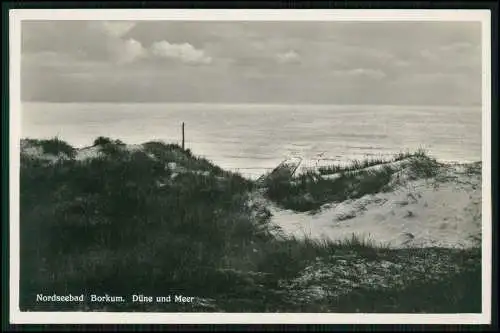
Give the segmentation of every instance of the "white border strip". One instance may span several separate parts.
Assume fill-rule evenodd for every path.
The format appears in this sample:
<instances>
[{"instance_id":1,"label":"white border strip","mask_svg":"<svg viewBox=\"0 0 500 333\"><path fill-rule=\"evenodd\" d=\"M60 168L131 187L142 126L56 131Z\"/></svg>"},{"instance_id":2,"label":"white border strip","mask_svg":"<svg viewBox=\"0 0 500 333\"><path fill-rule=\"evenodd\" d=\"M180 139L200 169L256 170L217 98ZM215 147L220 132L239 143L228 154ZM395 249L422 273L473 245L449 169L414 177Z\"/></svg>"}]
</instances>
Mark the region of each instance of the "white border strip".
<instances>
[{"instance_id":1,"label":"white border strip","mask_svg":"<svg viewBox=\"0 0 500 333\"><path fill-rule=\"evenodd\" d=\"M492 275L492 200L491 196L492 192L491 183L491 108L491 24L490 22L491 18L488 11L487 19L482 19L482 113L482 209L482 292L483 296L482 309L483 315L491 320Z\"/></svg>"},{"instance_id":2,"label":"white border strip","mask_svg":"<svg viewBox=\"0 0 500 333\"><path fill-rule=\"evenodd\" d=\"M489 323L482 314L361 314L299 313L282 313L278 314L266 313L140 313L136 312L124 313L73 312L19 312L11 315L11 322L27 324L50 324L54 323L61 324L247 324L369 324L482 324Z\"/></svg>"},{"instance_id":3,"label":"white border strip","mask_svg":"<svg viewBox=\"0 0 500 333\"><path fill-rule=\"evenodd\" d=\"M78 9L50 10L46 9L34 10L26 10L13 10L9 12L10 30L10 218L10 322L14 324L106 324L144 324L148 323L169 324L185 324L189 323L206 324L236 323L289 324L345 324L349 323L370 324L491 324L491 233L492 229L491 204L491 75L490 10L288 10L208 10L190 9L186 10L112 9ZM21 105L20 95L21 24L23 20L176 20L203 21L392 21L477 21L482 23L482 62L483 66L482 97L482 119L483 201L482 212L483 234L482 252L483 292L483 312L479 314L360 314L282 313L278 314L262 313L136 313L70 312L20 312L19 304L19 153Z\"/></svg>"},{"instance_id":4,"label":"white border strip","mask_svg":"<svg viewBox=\"0 0 500 333\"><path fill-rule=\"evenodd\" d=\"M19 304L20 248L20 234L19 230L20 218L20 198L19 194L20 182L20 138L21 122L20 115L21 97L20 93L21 53L21 21L14 16L9 11L9 104L9 137L10 152L9 157L9 172L10 208L9 212L10 248L9 268L10 270L10 296L9 303L11 314L11 322L17 322L13 319L20 313Z\"/></svg>"},{"instance_id":5,"label":"white border strip","mask_svg":"<svg viewBox=\"0 0 500 333\"><path fill-rule=\"evenodd\" d=\"M22 9L20 10L11 10L17 19L28 20L151 20L226 21L264 21L268 20L273 21L444 21L481 21L490 15L488 10L366 10L343 9L333 10L307 9L292 9L270 10L264 9L160 9L44 9Z\"/></svg>"}]
</instances>

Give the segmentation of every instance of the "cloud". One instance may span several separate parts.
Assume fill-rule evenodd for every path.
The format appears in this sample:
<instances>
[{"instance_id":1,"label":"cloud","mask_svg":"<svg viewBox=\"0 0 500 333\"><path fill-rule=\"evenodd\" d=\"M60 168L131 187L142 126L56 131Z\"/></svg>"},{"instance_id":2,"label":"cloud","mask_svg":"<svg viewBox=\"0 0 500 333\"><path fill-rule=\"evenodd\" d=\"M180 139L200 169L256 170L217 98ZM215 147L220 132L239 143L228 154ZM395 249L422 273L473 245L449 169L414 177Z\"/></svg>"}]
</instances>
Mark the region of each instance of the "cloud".
<instances>
[{"instance_id":1,"label":"cloud","mask_svg":"<svg viewBox=\"0 0 500 333\"><path fill-rule=\"evenodd\" d=\"M425 49L420 51L420 56L425 59L428 60L437 60L438 58L437 54L434 52L429 51L431 50Z\"/></svg>"},{"instance_id":2,"label":"cloud","mask_svg":"<svg viewBox=\"0 0 500 333\"><path fill-rule=\"evenodd\" d=\"M28 53L22 54L22 62L26 64L31 64L47 66L63 66L79 64L73 58L65 54L52 51L40 51L38 52Z\"/></svg>"},{"instance_id":3,"label":"cloud","mask_svg":"<svg viewBox=\"0 0 500 333\"><path fill-rule=\"evenodd\" d=\"M188 64L208 64L212 62L212 58L206 54L204 50L197 49L187 42L174 43L168 42L163 38L154 40L148 43L134 35L133 31L140 23L122 21L78 21L66 23L51 21L44 22L33 22L23 23L23 63L31 69L36 68L51 68L55 71L64 68L71 72L71 66L79 66L79 63L100 63L104 65L131 65L139 62L146 67L148 62L153 66L155 58L174 58Z\"/></svg>"},{"instance_id":4,"label":"cloud","mask_svg":"<svg viewBox=\"0 0 500 333\"><path fill-rule=\"evenodd\" d=\"M360 68L355 68L357 69L343 70L339 70L333 71L334 76L335 75L341 76L358 77L366 77L375 79L379 80L384 78L387 76L383 71L379 70Z\"/></svg>"},{"instance_id":5,"label":"cloud","mask_svg":"<svg viewBox=\"0 0 500 333\"><path fill-rule=\"evenodd\" d=\"M22 88L24 98L36 100L137 101L249 102L378 103L431 103L450 104L467 103L480 97L481 59L481 25L476 23L384 22L270 22L124 21L45 21L23 21L22 28Z\"/></svg>"},{"instance_id":6,"label":"cloud","mask_svg":"<svg viewBox=\"0 0 500 333\"><path fill-rule=\"evenodd\" d=\"M120 22L104 21L102 22L101 23L101 28L109 35L113 37L119 38L123 36L128 33L131 29L135 27L136 23L132 22Z\"/></svg>"},{"instance_id":7,"label":"cloud","mask_svg":"<svg viewBox=\"0 0 500 333\"><path fill-rule=\"evenodd\" d=\"M474 48L474 47L475 46L468 42L458 42L447 45L443 45L440 49L444 51L449 51L456 52L465 51Z\"/></svg>"},{"instance_id":8,"label":"cloud","mask_svg":"<svg viewBox=\"0 0 500 333\"><path fill-rule=\"evenodd\" d=\"M183 43L179 44L171 43L165 40L158 41L154 41L149 48L145 48L140 41L134 38L124 38L137 24L133 22L121 22L105 21L99 23L99 29L105 33L108 37L108 47L111 51L115 60L120 64L131 63L140 59L153 58L168 58L177 59L186 64L208 64L212 62L212 58L206 55L203 50L199 50L188 43Z\"/></svg>"},{"instance_id":9,"label":"cloud","mask_svg":"<svg viewBox=\"0 0 500 333\"><path fill-rule=\"evenodd\" d=\"M393 62L393 64L394 66L399 67L407 67L411 65L411 63L409 61L405 60L398 59Z\"/></svg>"},{"instance_id":10,"label":"cloud","mask_svg":"<svg viewBox=\"0 0 500 333\"><path fill-rule=\"evenodd\" d=\"M480 54L480 45L475 46L471 43L467 42L456 42L449 44L440 46L433 49L424 49L419 52L421 57L427 60L438 60L441 58L458 57L463 54L465 55L472 56L475 54Z\"/></svg>"},{"instance_id":11,"label":"cloud","mask_svg":"<svg viewBox=\"0 0 500 333\"><path fill-rule=\"evenodd\" d=\"M177 59L184 63L191 64L209 64L212 62L212 58L206 54L203 50L199 50L194 47L189 43L177 44L170 43L166 40L158 42L153 43L150 50L152 55L156 57L162 58L166 58Z\"/></svg>"},{"instance_id":12,"label":"cloud","mask_svg":"<svg viewBox=\"0 0 500 333\"><path fill-rule=\"evenodd\" d=\"M129 39L121 43L120 49L117 54L117 59L119 63L129 63L147 56L147 50L143 47L141 43L133 39Z\"/></svg>"},{"instance_id":13,"label":"cloud","mask_svg":"<svg viewBox=\"0 0 500 333\"><path fill-rule=\"evenodd\" d=\"M284 53L278 53L276 57L278 62L281 63L292 63L300 61L300 55L296 52L292 50L289 51Z\"/></svg>"},{"instance_id":14,"label":"cloud","mask_svg":"<svg viewBox=\"0 0 500 333\"><path fill-rule=\"evenodd\" d=\"M119 64L123 64L130 63L147 56L147 51L140 42L132 38L125 38L125 35L136 26L136 23L124 21L102 21L94 23L92 21L90 24L89 30L96 28L104 34L103 42L111 59L115 61Z\"/></svg>"},{"instance_id":15,"label":"cloud","mask_svg":"<svg viewBox=\"0 0 500 333\"><path fill-rule=\"evenodd\" d=\"M419 53L419 58L415 59L414 63L418 66L420 70L417 74L425 72L428 73L434 73L438 71L446 71L452 73L459 71L463 73L467 72L470 73L474 72L479 73L482 61L482 55L480 43L475 44L462 41L449 43L429 48L422 49Z\"/></svg>"}]
</instances>

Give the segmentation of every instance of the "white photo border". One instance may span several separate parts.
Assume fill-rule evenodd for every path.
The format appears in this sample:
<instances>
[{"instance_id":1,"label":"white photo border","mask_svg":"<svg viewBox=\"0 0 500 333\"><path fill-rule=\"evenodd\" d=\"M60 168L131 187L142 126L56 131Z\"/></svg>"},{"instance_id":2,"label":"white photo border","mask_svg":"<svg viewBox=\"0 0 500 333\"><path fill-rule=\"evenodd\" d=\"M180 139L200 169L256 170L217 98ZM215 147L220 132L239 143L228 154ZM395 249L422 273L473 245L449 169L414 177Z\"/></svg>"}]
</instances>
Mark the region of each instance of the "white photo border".
<instances>
[{"instance_id":1,"label":"white photo border","mask_svg":"<svg viewBox=\"0 0 500 333\"><path fill-rule=\"evenodd\" d=\"M370 10L344 9L334 10L312 9L289 9L285 10L269 9L50 9L11 9L9 15L10 129L10 155L10 236L10 324L240 324L244 323L251 324L491 324L492 264L491 135L491 15L490 10L416 10L412 9ZM19 278L20 274L19 255L20 250L19 237L19 188L21 101L20 97L21 25L24 20L116 20L124 21L161 20L196 21L396 21L473 21L482 23L482 227L482 306L482 314L365 314L321 313L178 313L106 312L21 312L19 306Z\"/></svg>"}]
</instances>

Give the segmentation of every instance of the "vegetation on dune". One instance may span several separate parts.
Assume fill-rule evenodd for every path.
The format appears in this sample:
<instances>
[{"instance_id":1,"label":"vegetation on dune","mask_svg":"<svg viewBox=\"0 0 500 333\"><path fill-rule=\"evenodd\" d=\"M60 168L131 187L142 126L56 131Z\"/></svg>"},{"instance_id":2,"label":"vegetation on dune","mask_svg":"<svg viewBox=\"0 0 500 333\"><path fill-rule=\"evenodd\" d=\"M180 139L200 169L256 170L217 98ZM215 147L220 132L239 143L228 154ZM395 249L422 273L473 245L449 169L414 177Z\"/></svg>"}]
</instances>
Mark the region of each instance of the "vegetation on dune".
<instances>
[{"instance_id":1,"label":"vegetation on dune","mask_svg":"<svg viewBox=\"0 0 500 333\"><path fill-rule=\"evenodd\" d=\"M354 160L350 163L345 165L338 165L334 164L326 166L322 166L318 168L318 173L321 175L329 175L346 172L352 171L356 171L373 166L378 165L389 163L392 162L383 159L379 159L371 158L373 159L358 160Z\"/></svg>"},{"instance_id":2,"label":"vegetation on dune","mask_svg":"<svg viewBox=\"0 0 500 333\"><path fill-rule=\"evenodd\" d=\"M453 282L462 279L475 282L480 270L457 274L451 280L444 275L438 280L442 283L453 281L447 288L405 285L408 289L391 286L374 292L367 289L354 290L352 294L311 301L297 301L297 286L292 283L319 259L329 264L336 258L349 258L353 253L367 263L387 260L388 256L399 262L402 255L409 259L396 270L402 274L420 258L428 256L430 252L441 251L449 258L466 258L471 253L434 249L406 253L379 247L355 236L343 242L319 241L290 237L276 238L271 231L270 214L265 207L249 204L248 196L258 185L238 174L222 170L204 158L195 156L177 145L154 141L143 144L142 149L130 150L121 142L101 137L94 142L103 153L87 159L61 159L54 163L39 163L22 152L20 188L21 234L21 310L175 311L241 311L245 312L278 311L349 311L354 308L369 311L383 311L402 303L407 312L455 309L474 304L480 294L468 294L461 290L463 283ZM288 182L275 180L267 183L268 193L275 200L304 210L314 208L321 202L351 198L385 189L393 171L389 166L376 171L344 172L338 179L322 179L311 173ZM38 293L66 295L97 294L121 295L129 301L122 303L55 303L35 302ZM141 294L155 297L179 294L196 297L199 301L191 304L131 303L130 296ZM43 151L57 154L61 151L71 152L74 158L76 150L62 141L53 139L48 143L43 140L28 140L24 143L45 147ZM454 293L456 297L438 305L422 302L422 289L436 293ZM307 192L312 198L308 203L292 201ZM327 283L338 284L343 278L339 275ZM425 170L430 164L422 164L415 170ZM302 292L308 293L306 286L302 286Z\"/></svg>"},{"instance_id":3,"label":"vegetation on dune","mask_svg":"<svg viewBox=\"0 0 500 333\"><path fill-rule=\"evenodd\" d=\"M108 137L99 136L99 137L94 140L92 146L104 146L110 144L121 146L125 146L125 143L122 141L118 139L114 140Z\"/></svg>"},{"instance_id":4,"label":"vegetation on dune","mask_svg":"<svg viewBox=\"0 0 500 333\"><path fill-rule=\"evenodd\" d=\"M94 140L92 147L98 147L100 152L108 156L115 158L119 158L124 156L124 152L126 149L126 144L119 140L113 140L107 137L100 136Z\"/></svg>"},{"instance_id":5,"label":"vegetation on dune","mask_svg":"<svg viewBox=\"0 0 500 333\"><path fill-rule=\"evenodd\" d=\"M482 162L477 162L473 163L466 165L465 169L465 173L470 176L473 175L480 175L482 172Z\"/></svg>"},{"instance_id":6,"label":"vegetation on dune","mask_svg":"<svg viewBox=\"0 0 500 333\"><path fill-rule=\"evenodd\" d=\"M429 156L423 148L419 148L414 152L400 152L396 154L391 158L387 159L381 158L369 158L362 160L354 160L347 164L343 165L338 165L334 164L326 166L322 166L318 168L318 173L321 175L329 175L346 172L353 171L353 172L361 170L367 168L380 165L389 164L400 161L409 160L426 163L433 163L437 165L437 161Z\"/></svg>"},{"instance_id":7,"label":"vegetation on dune","mask_svg":"<svg viewBox=\"0 0 500 333\"><path fill-rule=\"evenodd\" d=\"M146 151L120 151L81 161L63 160L56 164L21 164L21 208L23 289L29 304L34 301L33 293L48 290L61 293L76 292L93 287L95 292L121 293L126 295L138 292L170 293L173 285L194 295L203 295L216 292L220 280L216 268L223 267L234 251L238 251L253 239L267 239L268 235L254 225L251 213L246 207L246 193L251 185L249 181L236 174L220 177L192 172L181 173L172 181L174 171L165 167L166 163L175 162L189 170L201 169L223 175L221 170L203 159L192 158L178 146L155 143L156 148L161 148L165 154L151 158ZM214 291L205 286L206 280L213 281Z\"/></svg>"},{"instance_id":8,"label":"vegetation on dune","mask_svg":"<svg viewBox=\"0 0 500 333\"><path fill-rule=\"evenodd\" d=\"M390 189L388 185L395 170L389 166L385 166L378 170L370 170L355 172L348 171L340 173L338 177L334 178L324 178L313 173L306 173L295 177L291 180L287 177L268 179L265 185L266 193L267 197L280 205L284 208L302 212L319 209L323 204L333 202L340 202L349 199L355 199L370 194L386 191Z\"/></svg>"},{"instance_id":9,"label":"vegetation on dune","mask_svg":"<svg viewBox=\"0 0 500 333\"><path fill-rule=\"evenodd\" d=\"M24 139L21 144L33 147L40 147L43 153L57 156L62 154L68 157L73 158L76 154L76 149L64 141L58 138L59 137L55 137L51 139Z\"/></svg>"},{"instance_id":10,"label":"vegetation on dune","mask_svg":"<svg viewBox=\"0 0 500 333\"><path fill-rule=\"evenodd\" d=\"M414 153L399 153L390 161L377 159L362 161L355 161L348 165L335 165L319 168L319 173L309 172L292 177L290 173L282 172L276 175L268 175L264 182L265 193L268 198L286 209L302 212L317 210L326 203L336 202L363 197L363 196L391 190L391 181L395 173L401 171L401 167L395 167L390 163L406 160L409 177L411 179L428 178L436 176L439 171L440 165L436 160L428 156L422 149ZM374 166L378 168L370 168Z\"/></svg>"},{"instance_id":11,"label":"vegetation on dune","mask_svg":"<svg viewBox=\"0 0 500 333\"><path fill-rule=\"evenodd\" d=\"M158 141L153 141L142 144L144 151L151 154L160 161L173 162L178 166L190 170L209 171L212 175L221 176L229 176L234 175L238 177L240 181L245 182L245 179L236 173L230 173L213 164L208 160L206 158L194 156L189 149L183 150L178 144L168 144Z\"/></svg>"},{"instance_id":12,"label":"vegetation on dune","mask_svg":"<svg viewBox=\"0 0 500 333\"><path fill-rule=\"evenodd\" d=\"M354 313L358 312L399 313L431 312L436 313L468 313L481 312L481 262L480 249L464 250L454 250L434 248L424 249L403 249L397 250L372 248L373 256L369 257L356 251L351 251L342 255L332 256L317 259L306 267L298 277L288 282L286 286L296 301L297 308L309 303L311 312L333 312Z\"/></svg>"}]
</instances>

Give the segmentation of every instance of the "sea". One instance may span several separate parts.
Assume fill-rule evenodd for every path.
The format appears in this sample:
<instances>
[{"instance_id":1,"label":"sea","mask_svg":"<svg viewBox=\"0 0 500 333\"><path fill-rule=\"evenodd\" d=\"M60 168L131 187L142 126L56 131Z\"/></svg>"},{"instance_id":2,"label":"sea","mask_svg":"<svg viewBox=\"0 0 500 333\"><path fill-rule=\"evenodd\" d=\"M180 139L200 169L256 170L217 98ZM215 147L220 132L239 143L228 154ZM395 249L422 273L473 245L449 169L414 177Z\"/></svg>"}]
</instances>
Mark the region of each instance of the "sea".
<instances>
[{"instance_id":1,"label":"sea","mask_svg":"<svg viewBox=\"0 0 500 333\"><path fill-rule=\"evenodd\" d=\"M284 160L297 157L309 161L320 161L324 164L343 163L366 158L388 158L397 153L423 149L440 161L472 162L481 160L482 124L481 107L354 105L306 105L224 104L177 104L139 103L135 104L103 103L55 103L23 102L21 106L21 138L52 138L56 136L76 147L90 146L96 137L105 136L121 140L129 144L138 144L154 140L181 144L181 124L185 123L185 146L198 156L203 156L224 169L236 171L249 178L256 178L275 167Z\"/></svg>"}]
</instances>

